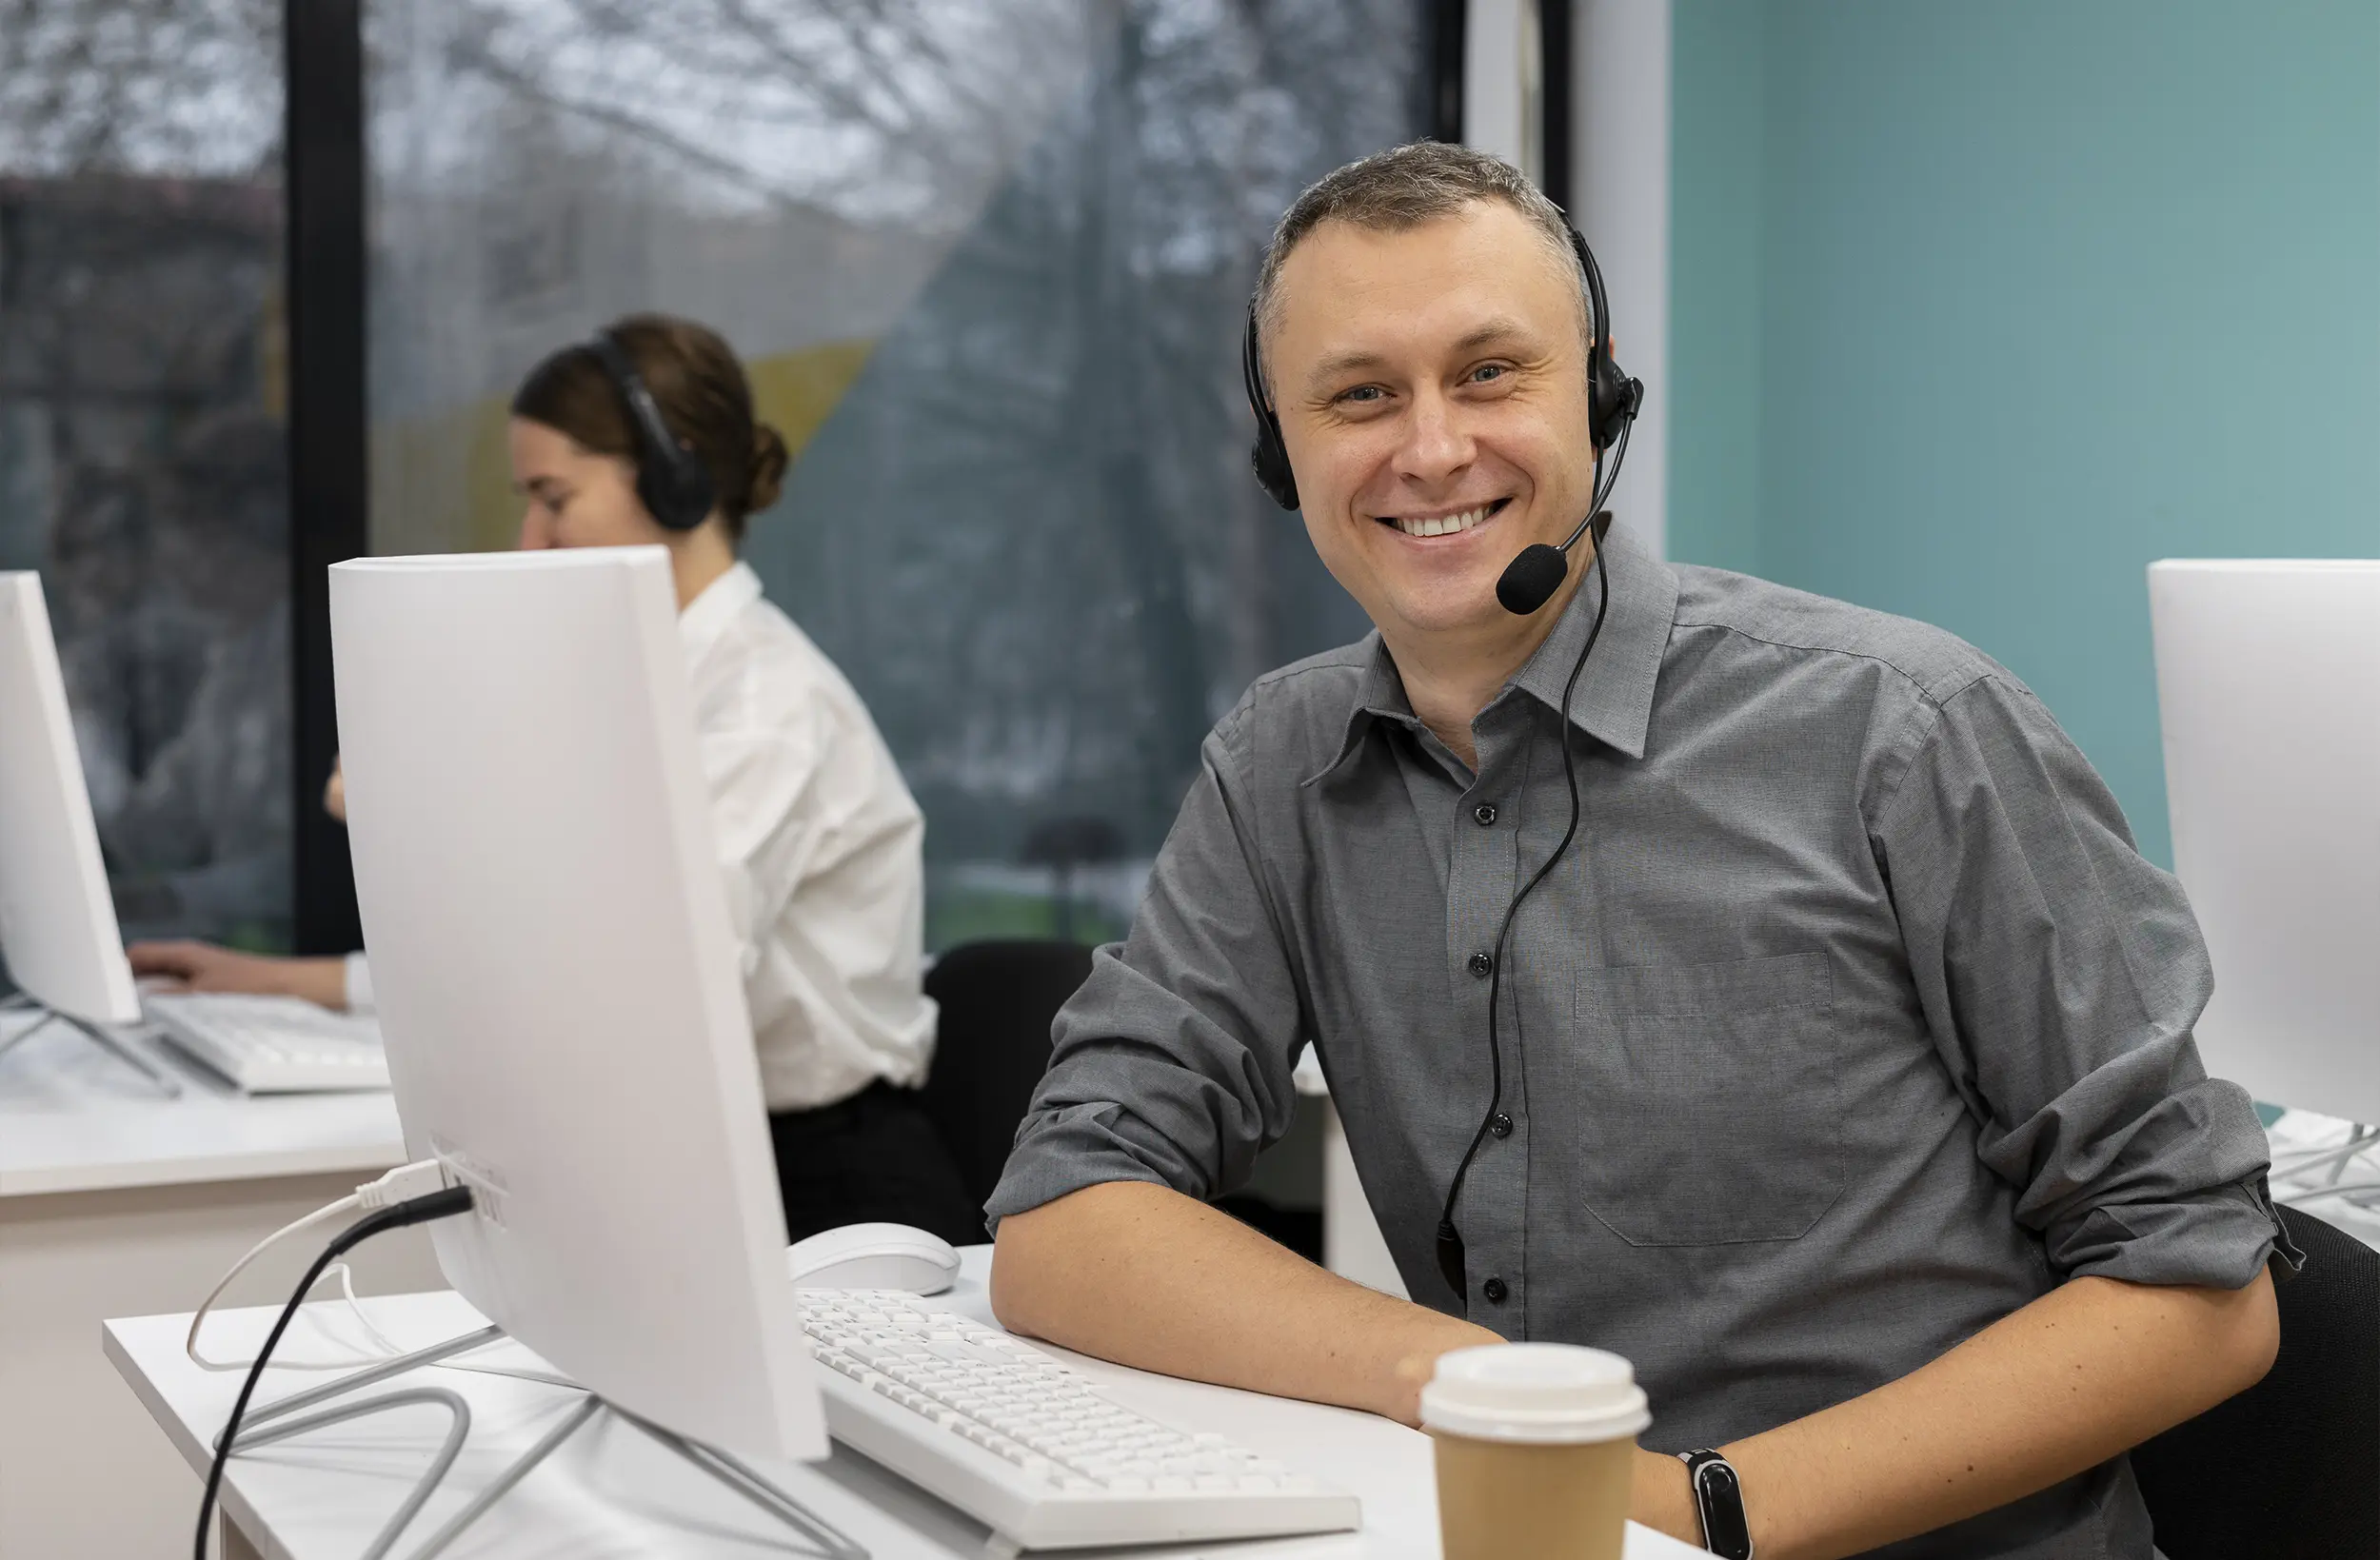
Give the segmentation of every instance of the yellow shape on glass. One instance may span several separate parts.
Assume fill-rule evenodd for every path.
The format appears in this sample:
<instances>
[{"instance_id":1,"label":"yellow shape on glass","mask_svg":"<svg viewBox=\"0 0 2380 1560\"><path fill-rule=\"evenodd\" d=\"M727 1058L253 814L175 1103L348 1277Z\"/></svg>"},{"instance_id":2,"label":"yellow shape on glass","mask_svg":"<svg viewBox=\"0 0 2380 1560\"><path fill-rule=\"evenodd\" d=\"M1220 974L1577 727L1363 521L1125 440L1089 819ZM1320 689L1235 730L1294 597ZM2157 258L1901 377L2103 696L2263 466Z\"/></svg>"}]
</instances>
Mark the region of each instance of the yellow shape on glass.
<instances>
[{"instance_id":1,"label":"yellow shape on glass","mask_svg":"<svg viewBox=\"0 0 2380 1560\"><path fill-rule=\"evenodd\" d=\"M512 490L506 439L508 398L493 397L419 416L378 425L371 431L371 547L379 555L508 549L516 543L524 500ZM753 360L747 365L758 418L777 427L795 461L847 392L874 349L873 340L830 342Z\"/></svg>"}]
</instances>

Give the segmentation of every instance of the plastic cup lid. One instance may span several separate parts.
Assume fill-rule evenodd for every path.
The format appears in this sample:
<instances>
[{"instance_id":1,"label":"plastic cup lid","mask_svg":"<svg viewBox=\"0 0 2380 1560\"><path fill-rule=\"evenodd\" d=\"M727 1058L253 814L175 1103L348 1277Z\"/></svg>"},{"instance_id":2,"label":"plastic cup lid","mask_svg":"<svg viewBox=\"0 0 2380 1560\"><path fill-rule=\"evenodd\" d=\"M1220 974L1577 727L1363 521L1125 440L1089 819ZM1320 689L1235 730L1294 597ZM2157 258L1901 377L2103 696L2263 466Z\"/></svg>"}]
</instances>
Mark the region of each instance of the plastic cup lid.
<instances>
[{"instance_id":1,"label":"plastic cup lid","mask_svg":"<svg viewBox=\"0 0 2380 1560\"><path fill-rule=\"evenodd\" d=\"M1554 1343L1517 1343L1462 1349L1441 1355L1419 1401L1424 1428L1478 1439L1554 1444L1597 1442L1638 1434L1652 1423L1645 1392L1635 1382L1631 1363L1617 1354L1586 1347Z\"/></svg>"}]
</instances>

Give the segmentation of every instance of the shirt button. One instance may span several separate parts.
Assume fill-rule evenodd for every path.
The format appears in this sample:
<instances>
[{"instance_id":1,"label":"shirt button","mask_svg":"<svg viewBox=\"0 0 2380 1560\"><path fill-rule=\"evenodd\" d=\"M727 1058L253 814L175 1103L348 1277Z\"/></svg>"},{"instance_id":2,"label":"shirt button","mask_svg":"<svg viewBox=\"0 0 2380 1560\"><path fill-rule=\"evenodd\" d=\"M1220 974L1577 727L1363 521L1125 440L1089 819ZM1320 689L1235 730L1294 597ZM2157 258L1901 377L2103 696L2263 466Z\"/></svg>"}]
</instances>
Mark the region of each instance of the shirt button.
<instances>
[{"instance_id":1,"label":"shirt button","mask_svg":"<svg viewBox=\"0 0 2380 1560\"><path fill-rule=\"evenodd\" d=\"M1482 1286L1482 1293L1490 1303L1500 1304L1506 1299L1509 1293L1507 1287L1499 1277L1489 1277Z\"/></svg>"},{"instance_id":2,"label":"shirt button","mask_svg":"<svg viewBox=\"0 0 2380 1560\"><path fill-rule=\"evenodd\" d=\"M1487 952L1474 952L1467 959L1467 969L1476 977L1485 978L1493 973L1494 961Z\"/></svg>"},{"instance_id":3,"label":"shirt button","mask_svg":"<svg viewBox=\"0 0 2380 1560\"><path fill-rule=\"evenodd\" d=\"M1492 1116L1489 1125L1491 1133L1498 1138L1509 1136L1514 1129L1514 1119L1507 1114L1498 1112Z\"/></svg>"},{"instance_id":4,"label":"shirt button","mask_svg":"<svg viewBox=\"0 0 2380 1560\"><path fill-rule=\"evenodd\" d=\"M1491 803L1481 803L1475 808L1473 815L1477 823L1482 827L1491 826L1496 822L1497 816L1497 808Z\"/></svg>"}]
</instances>

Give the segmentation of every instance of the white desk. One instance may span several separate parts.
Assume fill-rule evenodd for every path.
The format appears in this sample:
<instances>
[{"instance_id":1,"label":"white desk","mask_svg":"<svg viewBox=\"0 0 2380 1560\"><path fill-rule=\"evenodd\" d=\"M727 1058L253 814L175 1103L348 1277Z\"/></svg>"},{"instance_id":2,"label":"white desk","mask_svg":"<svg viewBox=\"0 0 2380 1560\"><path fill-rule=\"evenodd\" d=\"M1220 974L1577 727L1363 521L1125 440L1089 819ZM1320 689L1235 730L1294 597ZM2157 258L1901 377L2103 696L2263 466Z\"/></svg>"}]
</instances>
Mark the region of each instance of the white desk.
<instances>
[{"instance_id":1,"label":"white desk","mask_svg":"<svg viewBox=\"0 0 2380 1560\"><path fill-rule=\"evenodd\" d=\"M189 1308L255 1240L403 1160L402 1140L387 1094L246 1099L148 1039L132 1041L184 1081L183 1097L167 1099L126 1065L55 1025L0 1056L0 1557L166 1555L185 1551L199 1486L159 1439L98 1352L98 1328L105 1317ZM360 1254L358 1287L381 1293L442 1285L425 1233L407 1230ZM294 1253L244 1281L238 1296L253 1303L285 1289L296 1276ZM24 1020L10 1015L0 1036L14 1034Z\"/></svg>"},{"instance_id":2,"label":"white desk","mask_svg":"<svg viewBox=\"0 0 2380 1560\"><path fill-rule=\"evenodd\" d=\"M588 1560L805 1552L754 1509L615 1420L600 1418L506 1496L449 1552L457 1557L565 1556ZM1220 1432L1358 1493L1365 1509L1359 1534L1099 1552L1151 1557L1232 1556L1234 1560L1419 1560L1438 1556L1431 1451L1422 1434L1370 1415L1155 1376L1064 1354L1133 1406L1190 1428ZM362 1550L446 1430L442 1412L407 1409L371 1422L331 1428L234 1461L226 1482L225 1509L253 1553L276 1560L345 1560ZM884 1560L981 1557L987 1531L979 1525L840 1447L825 1464L767 1470L783 1489ZM196 1371L180 1353L187 1316L153 1316L108 1323L105 1350L193 1470L205 1470L206 1447L236 1395L237 1378ZM471 1441L441 1492L407 1532L418 1543L571 1405L578 1394L550 1386L434 1368L424 1373L461 1392L472 1407ZM482 1324L458 1296L446 1293L376 1300L368 1308L375 1324L404 1347L421 1347ZM983 1287L990 1248L967 1248L960 1288L931 1302L990 1320ZM1700 1551L1632 1527L1626 1560L1688 1560ZM261 1308L225 1316L228 1343L261 1336L272 1313ZM259 1392L261 1401L322 1380L275 1372Z\"/></svg>"}]
</instances>

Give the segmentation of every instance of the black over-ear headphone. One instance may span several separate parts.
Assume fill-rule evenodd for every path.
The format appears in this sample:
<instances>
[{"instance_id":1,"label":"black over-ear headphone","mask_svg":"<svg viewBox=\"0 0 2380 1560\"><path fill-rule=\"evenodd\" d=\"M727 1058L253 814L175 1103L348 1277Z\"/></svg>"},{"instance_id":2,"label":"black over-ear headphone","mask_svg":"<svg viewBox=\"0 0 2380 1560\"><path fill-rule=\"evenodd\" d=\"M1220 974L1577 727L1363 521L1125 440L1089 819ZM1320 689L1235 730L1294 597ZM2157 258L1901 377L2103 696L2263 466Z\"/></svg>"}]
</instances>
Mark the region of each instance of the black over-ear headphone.
<instances>
[{"instance_id":1,"label":"black over-ear headphone","mask_svg":"<svg viewBox=\"0 0 2380 1560\"><path fill-rule=\"evenodd\" d=\"M1643 385L1617 366L1612 352L1609 308L1603 281L1594 253L1576 226L1565 221L1565 229L1581 267L1590 312L1589 389L1590 432L1600 466L1602 454L1617 445L1642 405ZM1258 426L1250 462L1259 484L1284 509L1297 509L1299 497L1279 418L1262 378L1255 299L1250 301L1243 342L1243 384ZM1603 492L1599 490L1589 515L1599 508ZM1560 550L1564 552L1578 540L1576 532Z\"/></svg>"},{"instance_id":2,"label":"black over-ear headphone","mask_svg":"<svg viewBox=\"0 0 2380 1560\"><path fill-rule=\"evenodd\" d=\"M636 458L638 496L653 518L668 531L689 531L703 524L717 502L715 484L705 464L672 435L654 399L625 348L608 330L599 332L585 344L616 385L628 407L640 446Z\"/></svg>"}]
</instances>

